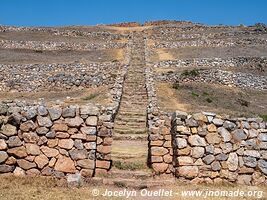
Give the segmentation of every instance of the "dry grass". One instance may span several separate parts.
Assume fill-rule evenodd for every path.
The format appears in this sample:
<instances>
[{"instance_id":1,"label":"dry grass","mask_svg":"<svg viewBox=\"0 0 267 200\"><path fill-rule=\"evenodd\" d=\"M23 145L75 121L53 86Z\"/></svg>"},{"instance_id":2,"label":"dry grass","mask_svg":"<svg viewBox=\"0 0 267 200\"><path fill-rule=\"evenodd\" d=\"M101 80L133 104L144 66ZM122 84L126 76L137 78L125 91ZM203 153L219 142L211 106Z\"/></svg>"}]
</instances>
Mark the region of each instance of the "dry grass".
<instances>
[{"instance_id":1,"label":"dry grass","mask_svg":"<svg viewBox=\"0 0 267 200\"><path fill-rule=\"evenodd\" d=\"M97 103L102 105L106 105L110 103L110 99L108 95L107 95L109 90L108 86L101 86L97 87L93 87L81 90L59 91L50 91L44 92L46 91L32 93L30 92L12 92L14 93L6 92L1 92L0 95L0 101L8 99L10 99L25 100L29 102L39 100L40 98L44 98L44 99L48 104L55 104L55 100L56 102L58 100L63 102L66 104L76 104L80 105L88 103ZM89 97L95 97L93 98L87 98Z\"/></svg>"},{"instance_id":2,"label":"dry grass","mask_svg":"<svg viewBox=\"0 0 267 200\"><path fill-rule=\"evenodd\" d=\"M220 114L228 114L234 116L255 116L267 114L266 92L262 91L244 90L237 88L219 85L218 84L200 83L193 82L191 83L179 83L179 86L175 89L172 84L168 83L157 83L157 92L159 105L162 109L167 111L182 110L188 112L196 112L207 111L214 112ZM248 106L242 105L242 101L248 102Z\"/></svg>"},{"instance_id":3,"label":"dry grass","mask_svg":"<svg viewBox=\"0 0 267 200\"><path fill-rule=\"evenodd\" d=\"M116 186L97 185L88 183L85 183L82 187L78 188L71 188L67 187L66 182L62 180L57 180L52 178L30 177L24 178L20 178L12 176L5 175L1 175L0 180L0 199L3 200L101 200L110 199L114 200L127 199L124 197L106 197L102 196L106 189L113 191L122 191L126 188L121 188L121 184ZM166 191L173 191L173 196L169 197L144 197L140 195L140 190L136 190L138 196L134 197L130 197L129 199L142 200L168 199L172 200L177 199L206 199L210 200L214 199L223 200L229 199L242 200L248 200L259 199L260 193L253 197L235 197L231 198L223 197L209 197L205 198L197 197L184 197L181 195L182 191L217 191L215 190L224 191L237 191L237 190L246 192L251 191L263 192L261 200L266 200L267 189L266 187L244 186L238 186L220 185L186 184L178 182L170 186L165 186L154 188L148 188L147 191L158 191L159 189L163 189ZM95 198L92 194L92 189L98 189L101 195ZM127 191L132 191L135 189L127 188Z\"/></svg>"}]
</instances>

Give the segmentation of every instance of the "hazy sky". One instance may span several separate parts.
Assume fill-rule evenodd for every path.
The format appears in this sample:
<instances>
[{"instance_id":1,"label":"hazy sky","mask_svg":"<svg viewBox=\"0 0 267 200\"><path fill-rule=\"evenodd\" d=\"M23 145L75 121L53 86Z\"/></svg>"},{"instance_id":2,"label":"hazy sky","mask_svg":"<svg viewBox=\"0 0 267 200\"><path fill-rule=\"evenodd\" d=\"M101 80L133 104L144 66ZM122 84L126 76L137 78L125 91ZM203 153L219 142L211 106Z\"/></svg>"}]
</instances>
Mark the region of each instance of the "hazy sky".
<instances>
[{"instance_id":1,"label":"hazy sky","mask_svg":"<svg viewBox=\"0 0 267 200\"><path fill-rule=\"evenodd\" d=\"M134 21L143 22L149 20L167 19L184 20L209 24L222 24L237 25L241 24L250 25L259 22L267 24L267 0L180 0L0 0L0 24L5 25L30 26L49 26L72 25L92 25L104 23L115 23L127 21Z\"/></svg>"}]
</instances>

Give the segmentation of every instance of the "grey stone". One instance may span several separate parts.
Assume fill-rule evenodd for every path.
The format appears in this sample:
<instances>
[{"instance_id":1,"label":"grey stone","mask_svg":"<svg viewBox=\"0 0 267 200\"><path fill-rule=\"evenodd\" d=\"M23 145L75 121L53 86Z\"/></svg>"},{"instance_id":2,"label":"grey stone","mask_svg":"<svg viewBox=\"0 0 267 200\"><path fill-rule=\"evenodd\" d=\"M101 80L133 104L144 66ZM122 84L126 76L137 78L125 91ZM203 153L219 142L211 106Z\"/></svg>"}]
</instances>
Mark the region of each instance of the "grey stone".
<instances>
[{"instance_id":1,"label":"grey stone","mask_svg":"<svg viewBox=\"0 0 267 200\"><path fill-rule=\"evenodd\" d=\"M8 154L4 151L0 151L0 163L2 163L6 161L8 157Z\"/></svg>"},{"instance_id":2,"label":"grey stone","mask_svg":"<svg viewBox=\"0 0 267 200\"><path fill-rule=\"evenodd\" d=\"M223 153L216 155L216 160L223 161L227 160L228 159L228 155Z\"/></svg>"},{"instance_id":3,"label":"grey stone","mask_svg":"<svg viewBox=\"0 0 267 200\"><path fill-rule=\"evenodd\" d=\"M81 129L80 129L83 134L91 135L95 135L96 133L96 128L94 127L81 127Z\"/></svg>"},{"instance_id":4,"label":"grey stone","mask_svg":"<svg viewBox=\"0 0 267 200\"><path fill-rule=\"evenodd\" d=\"M236 124L232 122L228 121L226 121L223 123L223 127L229 130L233 130L236 126Z\"/></svg>"},{"instance_id":5,"label":"grey stone","mask_svg":"<svg viewBox=\"0 0 267 200\"><path fill-rule=\"evenodd\" d=\"M74 142L74 146L79 150L82 150L84 147L82 140L77 140L77 138Z\"/></svg>"},{"instance_id":6,"label":"grey stone","mask_svg":"<svg viewBox=\"0 0 267 200\"><path fill-rule=\"evenodd\" d=\"M255 168L257 166L257 162L256 158L252 157L243 157L244 164L245 166Z\"/></svg>"},{"instance_id":7,"label":"grey stone","mask_svg":"<svg viewBox=\"0 0 267 200\"><path fill-rule=\"evenodd\" d=\"M37 134L40 135L46 135L44 134L48 133L49 129L45 127L40 127L36 129Z\"/></svg>"},{"instance_id":8,"label":"grey stone","mask_svg":"<svg viewBox=\"0 0 267 200\"><path fill-rule=\"evenodd\" d=\"M15 168L15 166L11 166L7 165L3 164L5 165L0 165L0 173L4 173L13 172Z\"/></svg>"},{"instance_id":9,"label":"grey stone","mask_svg":"<svg viewBox=\"0 0 267 200\"><path fill-rule=\"evenodd\" d=\"M17 136L11 136L8 140L7 142L9 147L17 147L22 145L23 144L19 137Z\"/></svg>"},{"instance_id":10,"label":"grey stone","mask_svg":"<svg viewBox=\"0 0 267 200\"><path fill-rule=\"evenodd\" d=\"M242 129L237 129L232 132L233 135L233 139L238 142L242 142L240 141L247 139L247 135L245 133Z\"/></svg>"},{"instance_id":11,"label":"grey stone","mask_svg":"<svg viewBox=\"0 0 267 200\"><path fill-rule=\"evenodd\" d=\"M52 121L59 119L60 118L62 113L62 109L58 107L51 107L53 108L48 108L48 110L51 120L54 120Z\"/></svg>"},{"instance_id":12,"label":"grey stone","mask_svg":"<svg viewBox=\"0 0 267 200\"><path fill-rule=\"evenodd\" d=\"M51 139L56 137L56 133L53 131L49 131L46 135L47 138Z\"/></svg>"},{"instance_id":13,"label":"grey stone","mask_svg":"<svg viewBox=\"0 0 267 200\"><path fill-rule=\"evenodd\" d=\"M62 115L64 118L72 118L76 116L76 107L65 107L67 108L63 108Z\"/></svg>"},{"instance_id":14,"label":"grey stone","mask_svg":"<svg viewBox=\"0 0 267 200\"><path fill-rule=\"evenodd\" d=\"M52 126L53 124L51 120L47 117L37 116L37 121L39 125L40 126L47 127L48 128Z\"/></svg>"},{"instance_id":15,"label":"grey stone","mask_svg":"<svg viewBox=\"0 0 267 200\"><path fill-rule=\"evenodd\" d=\"M28 120L32 119L37 116L37 110L34 108L31 108L27 109L27 110L25 114L25 116Z\"/></svg>"},{"instance_id":16,"label":"grey stone","mask_svg":"<svg viewBox=\"0 0 267 200\"><path fill-rule=\"evenodd\" d=\"M187 126L192 127L197 127L198 126L198 122L192 118L188 119L185 120Z\"/></svg>"},{"instance_id":17,"label":"grey stone","mask_svg":"<svg viewBox=\"0 0 267 200\"><path fill-rule=\"evenodd\" d=\"M211 165L212 170L215 171L219 171L221 168L220 162L216 161L214 161Z\"/></svg>"},{"instance_id":18,"label":"grey stone","mask_svg":"<svg viewBox=\"0 0 267 200\"><path fill-rule=\"evenodd\" d=\"M217 130L218 132L222 137L224 142L226 142L230 141L232 137L230 133L223 127L219 127Z\"/></svg>"},{"instance_id":19,"label":"grey stone","mask_svg":"<svg viewBox=\"0 0 267 200\"><path fill-rule=\"evenodd\" d=\"M239 163L238 159L238 155L235 153L230 153L228 158L227 161L228 169L231 171L236 171L238 168L238 161Z\"/></svg>"},{"instance_id":20,"label":"grey stone","mask_svg":"<svg viewBox=\"0 0 267 200\"><path fill-rule=\"evenodd\" d=\"M222 126L224 122L224 120L218 118L214 118L212 122L217 126Z\"/></svg>"},{"instance_id":21,"label":"grey stone","mask_svg":"<svg viewBox=\"0 0 267 200\"><path fill-rule=\"evenodd\" d=\"M71 157L73 160L77 160L86 159L88 156L88 154L87 150L78 150L74 149L74 150L69 151L69 153Z\"/></svg>"},{"instance_id":22,"label":"grey stone","mask_svg":"<svg viewBox=\"0 0 267 200\"><path fill-rule=\"evenodd\" d=\"M247 156L258 158L260 158L260 153L258 151L254 150L246 150L245 152L244 150L244 155Z\"/></svg>"},{"instance_id":23,"label":"grey stone","mask_svg":"<svg viewBox=\"0 0 267 200\"><path fill-rule=\"evenodd\" d=\"M214 152L214 146L213 145L209 145L205 147L206 151L206 153L211 154L215 153Z\"/></svg>"},{"instance_id":24,"label":"grey stone","mask_svg":"<svg viewBox=\"0 0 267 200\"><path fill-rule=\"evenodd\" d=\"M45 106L38 106L37 111L38 109L38 114L42 116L46 116L48 113L48 112Z\"/></svg>"},{"instance_id":25,"label":"grey stone","mask_svg":"<svg viewBox=\"0 0 267 200\"><path fill-rule=\"evenodd\" d=\"M97 116L99 113L99 108L98 108L94 106L81 106L80 109L80 114L82 115L86 115Z\"/></svg>"},{"instance_id":26,"label":"grey stone","mask_svg":"<svg viewBox=\"0 0 267 200\"><path fill-rule=\"evenodd\" d=\"M262 173L265 173L263 174L267 175L267 161L266 160L262 160L262 159L258 161L258 166Z\"/></svg>"},{"instance_id":27,"label":"grey stone","mask_svg":"<svg viewBox=\"0 0 267 200\"><path fill-rule=\"evenodd\" d=\"M220 146L224 154L225 153L226 154L232 151L233 149L233 145L230 143L221 143Z\"/></svg>"},{"instance_id":28,"label":"grey stone","mask_svg":"<svg viewBox=\"0 0 267 200\"><path fill-rule=\"evenodd\" d=\"M215 159L215 156L213 155L208 155L203 158L203 162L208 165L212 163Z\"/></svg>"},{"instance_id":29,"label":"grey stone","mask_svg":"<svg viewBox=\"0 0 267 200\"><path fill-rule=\"evenodd\" d=\"M261 141L267 142L267 134L266 133L262 133L258 135L258 139Z\"/></svg>"},{"instance_id":30,"label":"grey stone","mask_svg":"<svg viewBox=\"0 0 267 200\"><path fill-rule=\"evenodd\" d=\"M187 142L186 139L182 138L176 138L176 142L178 149L181 149L186 147L187 146Z\"/></svg>"}]
</instances>

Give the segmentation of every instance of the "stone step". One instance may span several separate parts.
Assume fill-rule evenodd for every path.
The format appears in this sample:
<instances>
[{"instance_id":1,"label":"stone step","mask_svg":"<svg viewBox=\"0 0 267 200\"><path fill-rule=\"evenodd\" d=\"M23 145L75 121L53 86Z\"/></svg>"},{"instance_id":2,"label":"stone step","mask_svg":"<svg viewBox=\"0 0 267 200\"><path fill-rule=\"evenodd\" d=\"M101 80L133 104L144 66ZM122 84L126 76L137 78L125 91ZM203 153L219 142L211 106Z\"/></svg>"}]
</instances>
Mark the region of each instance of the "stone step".
<instances>
[{"instance_id":1,"label":"stone step","mask_svg":"<svg viewBox=\"0 0 267 200\"><path fill-rule=\"evenodd\" d=\"M140 134L138 135L134 134L136 135L130 134L122 134L114 133L113 136L113 140L136 140L147 141L148 136L146 134L140 135Z\"/></svg>"},{"instance_id":2,"label":"stone step","mask_svg":"<svg viewBox=\"0 0 267 200\"><path fill-rule=\"evenodd\" d=\"M116 125L127 125L131 126L134 125L132 126L139 125L145 125L146 127L146 121L139 122L133 121L128 122L121 120L117 120L115 121Z\"/></svg>"},{"instance_id":3,"label":"stone step","mask_svg":"<svg viewBox=\"0 0 267 200\"><path fill-rule=\"evenodd\" d=\"M116 116L115 122L117 120L119 120L127 122L146 122L146 116L141 116L143 117L137 116L123 116L119 114Z\"/></svg>"},{"instance_id":4,"label":"stone step","mask_svg":"<svg viewBox=\"0 0 267 200\"><path fill-rule=\"evenodd\" d=\"M131 124L132 125L126 124L119 124L115 123L114 129L119 130L123 130L123 129L127 130L132 129L130 130L135 129L146 129L146 125L145 123Z\"/></svg>"},{"instance_id":5,"label":"stone step","mask_svg":"<svg viewBox=\"0 0 267 200\"><path fill-rule=\"evenodd\" d=\"M116 133L121 134L146 134L147 132L146 128L133 129L123 128L116 128L116 124L115 126L114 131L115 135Z\"/></svg>"}]
</instances>

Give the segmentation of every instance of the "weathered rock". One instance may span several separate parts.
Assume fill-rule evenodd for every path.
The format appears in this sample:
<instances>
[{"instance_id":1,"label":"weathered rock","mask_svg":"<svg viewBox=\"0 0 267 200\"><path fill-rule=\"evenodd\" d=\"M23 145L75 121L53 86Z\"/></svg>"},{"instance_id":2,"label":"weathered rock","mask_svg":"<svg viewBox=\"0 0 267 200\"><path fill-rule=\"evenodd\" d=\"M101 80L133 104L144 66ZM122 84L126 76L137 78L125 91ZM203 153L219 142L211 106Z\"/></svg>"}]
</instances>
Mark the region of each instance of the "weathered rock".
<instances>
[{"instance_id":1,"label":"weathered rock","mask_svg":"<svg viewBox=\"0 0 267 200\"><path fill-rule=\"evenodd\" d=\"M18 161L17 159L17 162L19 166L20 167L25 170L32 169L30 168L35 168L36 166L36 164L23 159L19 159Z\"/></svg>"},{"instance_id":2,"label":"weathered rock","mask_svg":"<svg viewBox=\"0 0 267 200\"><path fill-rule=\"evenodd\" d=\"M9 137L9 138L7 142L9 147L15 147L22 146L23 143L22 142L18 136L13 136Z\"/></svg>"},{"instance_id":3,"label":"weathered rock","mask_svg":"<svg viewBox=\"0 0 267 200\"><path fill-rule=\"evenodd\" d=\"M218 161L214 161L213 163L212 161L211 167L213 171L219 171L221 168L220 162Z\"/></svg>"},{"instance_id":4,"label":"weathered rock","mask_svg":"<svg viewBox=\"0 0 267 200\"><path fill-rule=\"evenodd\" d=\"M27 143L25 146L26 146L26 150L28 155L39 155L41 153L40 149L38 145L34 144Z\"/></svg>"},{"instance_id":5,"label":"weathered rock","mask_svg":"<svg viewBox=\"0 0 267 200\"><path fill-rule=\"evenodd\" d=\"M216 160L220 161L224 161L228 159L228 155L224 154L225 153L221 153L217 155L216 156Z\"/></svg>"},{"instance_id":6,"label":"weathered rock","mask_svg":"<svg viewBox=\"0 0 267 200\"><path fill-rule=\"evenodd\" d=\"M76 116L76 107L74 107L70 106L70 107L63 108L62 115L64 118L72 118Z\"/></svg>"},{"instance_id":7,"label":"weathered rock","mask_svg":"<svg viewBox=\"0 0 267 200\"><path fill-rule=\"evenodd\" d=\"M46 135L44 134L48 133L49 129L45 127L40 127L36 129L37 134L40 135Z\"/></svg>"},{"instance_id":8,"label":"weathered rock","mask_svg":"<svg viewBox=\"0 0 267 200\"><path fill-rule=\"evenodd\" d=\"M252 177L249 175L239 175L237 179L237 183L243 185L251 185L251 183Z\"/></svg>"},{"instance_id":9,"label":"weathered rock","mask_svg":"<svg viewBox=\"0 0 267 200\"><path fill-rule=\"evenodd\" d=\"M37 143L39 139L39 136L34 132L24 132L22 136L25 142L30 143Z\"/></svg>"},{"instance_id":10,"label":"weathered rock","mask_svg":"<svg viewBox=\"0 0 267 200\"><path fill-rule=\"evenodd\" d=\"M232 171L236 171L238 168L238 157L236 153L230 153L228 158L227 161L227 165L229 170Z\"/></svg>"},{"instance_id":11,"label":"weathered rock","mask_svg":"<svg viewBox=\"0 0 267 200\"><path fill-rule=\"evenodd\" d=\"M51 119L47 117L37 116L37 121L39 125L39 126L43 127L47 127L48 128L52 126L53 124L51 120L49 120Z\"/></svg>"},{"instance_id":12,"label":"weathered rock","mask_svg":"<svg viewBox=\"0 0 267 200\"><path fill-rule=\"evenodd\" d=\"M247 156L258 158L260 158L260 153L258 151L254 150L246 150L245 152L244 150L244 155Z\"/></svg>"},{"instance_id":13,"label":"weathered rock","mask_svg":"<svg viewBox=\"0 0 267 200\"><path fill-rule=\"evenodd\" d=\"M66 132L56 132L56 138L64 139L69 138L70 135Z\"/></svg>"},{"instance_id":14,"label":"weathered rock","mask_svg":"<svg viewBox=\"0 0 267 200\"><path fill-rule=\"evenodd\" d=\"M70 150L68 149L72 149L73 145L74 145L74 141L71 139L60 139L58 145L58 146L62 148Z\"/></svg>"},{"instance_id":15,"label":"weathered rock","mask_svg":"<svg viewBox=\"0 0 267 200\"><path fill-rule=\"evenodd\" d=\"M97 116L99 112L99 108L98 108L94 106L81 106L80 109L80 114L83 115L92 115Z\"/></svg>"},{"instance_id":16,"label":"weathered rock","mask_svg":"<svg viewBox=\"0 0 267 200\"><path fill-rule=\"evenodd\" d=\"M68 127L67 124L63 123L57 123L53 125L51 129L55 131L66 132L68 131Z\"/></svg>"},{"instance_id":17,"label":"weathered rock","mask_svg":"<svg viewBox=\"0 0 267 200\"><path fill-rule=\"evenodd\" d=\"M65 119L65 122L69 125L67 126L74 127L80 127L83 122L84 122L83 119L77 116L78 117L73 118L69 118Z\"/></svg>"},{"instance_id":18,"label":"weathered rock","mask_svg":"<svg viewBox=\"0 0 267 200\"><path fill-rule=\"evenodd\" d=\"M34 131L36 129L36 125L32 120L28 120L30 121L27 121L21 124L20 126L20 130L24 131L25 132Z\"/></svg>"},{"instance_id":19,"label":"weathered rock","mask_svg":"<svg viewBox=\"0 0 267 200\"><path fill-rule=\"evenodd\" d=\"M37 165L39 169L43 169L45 165L46 166L49 162L49 161L47 157L45 155L41 154L41 155L36 156L34 160Z\"/></svg>"},{"instance_id":20,"label":"weathered rock","mask_svg":"<svg viewBox=\"0 0 267 200\"><path fill-rule=\"evenodd\" d=\"M187 156L180 156L177 158L178 162L179 167L180 166L189 165L193 165L193 159L191 157Z\"/></svg>"},{"instance_id":21,"label":"weathered rock","mask_svg":"<svg viewBox=\"0 0 267 200\"><path fill-rule=\"evenodd\" d=\"M0 139L0 150L6 150L7 149L7 145L4 139Z\"/></svg>"},{"instance_id":22,"label":"weathered rock","mask_svg":"<svg viewBox=\"0 0 267 200\"><path fill-rule=\"evenodd\" d=\"M191 135L190 137L189 135L188 142L191 144L189 145L196 146L204 146L202 147L206 146L206 142L205 139L197 135Z\"/></svg>"},{"instance_id":23,"label":"weathered rock","mask_svg":"<svg viewBox=\"0 0 267 200\"><path fill-rule=\"evenodd\" d=\"M248 156L249 157L243 157L244 165L250 167L254 168L255 167L257 166L257 162L256 158Z\"/></svg>"},{"instance_id":24,"label":"weathered rock","mask_svg":"<svg viewBox=\"0 0 267 200\"><path fill-rule=\"evenodd\" d=\"M15 166L12 166L4 164L2 165L0 165L0 173L4 173L13 172L15 168Z\"/></svg>"},{"instance_id":25,"label":"weathered rock","mask_svg":"<svg viewBox=\"0 0 267 200\"><path fill-rule=\"evenodd\" d=\"M20 158L26 157L27 155L26 148L23 146L18 147L12 148L7 150L7 153L13 156Z\"/></svg>"},{"instance_id":26,"label":"weathered rock","mask_svg":"<svg viewBox=\"0 0 267 200\"><path fill-rule=\"evenodd\" d=\"M95 161L93 160L88 159L84 159L82 160L78 160L77 163L78 166L86 169L94 169L95 165Z\"/></svg>"},{"instance_id":27,"label":"weathered rock","mask_svg":"<svg viewBox=\"0 0 267 200\"><path fill-rule=\"evenodd\" d=\"M17 130L16 127L10 124L7 124L3 125L0 131L0 133L1 133L9 137L17 134Z\"/></svg>"},{"instance_id":28,"label":"weathered rock","mask_svg":"<svg viewBox=\"0 0 267 200\"><path fill-rule=\"evenodd\" d=\"M96 149L96 142L87 142L89 143L84 143L84 145L85 149L89 150L93 150Z\"/></svg>"},{"instance_id":29,"label":"weathered rock","mask_svg":"<svg viewBox=\"0 0 267 200\"><path fill-rule=\"evenodd\" d=\"M18 177L22 177L26 175L25 171L21 168L20 167L16 167L14 171L13 172L14 175Z\"/></svg>"},{"instance_id":30,"label":"weathered rock","mask_svg":"<svg viewBox=\"0 0 267 200\"><path fill-rule=\"evenodd\" d=\"M0 163L1 163L5 162L8 158L8 154L4 151L0 151Z\"/></svg>"},{"instance_id":31,"label":"weathered rock","mask_svg":"<svg viewBox=\"0 0 267 200\"><path fill-rule=\"evenodd\" d=\"M62 113L62 109L58 107L52 107L54 108L49 108L48 110L51 120L54 120L52 121L59 119L60 118Z\"/></svg>"},{"instance_id":32,"label":"weathered rock","mask_svg":"<svg viewBox=\"0 0 267 200\"><path fill-rule=\"evenodd\" d=\"M266 160L262 160L262 159L258 161L258 166L262 173L265 173L263 174L267 175L267 161Z\"/></svg>"},{"instance_id":33,"label":"weathered rock","mask_svg":"<svg viewBox=\"0 0 267 200\"><path fill-rule=\"evenodd\" d=\"M164 163L153 163L152 166L153 170L158 173L164 173L168 168L168 164Z\"/></svg>"},{"instance_id":34,"label":"weathered rock","mask_svg":"<svg viewBox=\"0 0 267 200\"><path fill-rule=\"evenodd\" d=\"M233 130L236 126L236 124L232 122L228 121L226 121L223 123L223 127L227 129L228 130Z\"/></svg>"},{"instance_id":35,"label":"weathered rock","mask_svg":"<svg viewBox=\"0 0 267 200\"><path fill-rule=\"evenodd\" d=\"M213 124L209 124L208 127L207 127L209 132L216 132L217 131L217 127Z\"/></svg>"},{"instance_id":36,"label":"weathered rock","mask_svg":"<svg viewBox=\"0 0 267 200\"><path fill-rule=\"evenodd\" d=\"M192 153L191 154L193 158L200 158L204 156L205 150L203 147L193 147L192 149Z\"/></svg>"},{"instance_id":37,"label":"weathered rock","mask_svg":"<svg viewBox=\"0 0 267 200\"><path fill-rule=\"evenodd\" d=\"M45 108L47 107L40 105L42 106L38 106L37 110L39 115L44 116L46 116L48 113L47 109Z\"/></svg>"},{"instance_id":38,"label":"weathered rock","mask_svg":"<svg viewBox=\"0 0 267 200\"><path fill-rule=\"evenodd\" d=\"M96 133L96 128L94 127L81 127L81 129L80 129L83 134L90 135L95 135Z\"/></svg>"},{"instance_id":39,"label":"weathered rock","mask_svg":"<svg viewBox=\"0 0 267 200\"><path fill-rule=\"evenodd\" d=\"M205 137L208 143L211 144L219 144L221 141L222 140L219 134L215 132L210 132L212 133L208 133Z\"/></svg>"},{"instance_id":40,"label":"weathered rock","mask_svg":"<svg viewBox=\"0 0 267 200\"><path fill-rule=\"evenodd\" d=\"M182 166L178 168L178 174L176 175L180 176L191 179L196 178L199 172L199 170L197 166Z\"/></svg>"},{"instance_id":41,"label":"weathered rock","mask_svg":"<svg viewBox=\"0 0 267 200\"><path fill-rule=\"evenodd\" d=\"M243 130L241 129L237 129L232 132L233 136L233 139L238 142L242 142L241 141L246 139L247 137L247 136Z\"/></svg>"},{"instance_id":42,"label":"weathered rock","mask_svg":"<svg viewBox=\"0 0 267 200\"><path fill-rule=\"evenodd\" d=\"M230 133L223 127L219 127L217 130L220 135L222 136L223 140L223 142L229 142L230 141L232 137Z\"/></svg>"},{"instance_id":43,"label":"weathered rock","mask_svg":"<svg viewBox=\"0 0 267 200\"><path fill-rule=\"evenodd\" d=\"M200 113L195 113L197 114L193 114L192 116L195 120L199 121L208 122L207 118L204 114Z\"/></svg>"},{"instance_id":44,"label":"weathered rock","mask_svg":"<svg viewBox=\"0 0 267 200\"><path fill-rule=\"evenodd\" d=\"M186 139L182 138L176 138L176 142L178 149L181 149L186 147L187 146L187 142Z\"/></svg>"},{"instance_id":45,"label":"weathered rock","mask_svg":"<svg viewBox=\"0 0 267 200\"><path fill-rule=\"evenodd\" d=\"M260 141L267 142L267 134L266 133L262 133L258 135L258 138Z\"/></svg>"},{"instance_id":46,"label":"weathered rock","mask_svg":"<svg viewBox=\"0 0 267 200\"><path fill-rule=\"evenodd\" d=\"M168 153L168 150L166 148L162 147L152 147L151 150L151 155L156 156L162 156Z\"/></svg>"},{"instance_id":47,"label":"weathered rock","mask_svg":"<svg viewBox=\"0 0 267 200\"><path fill-rule=\"evenodd\" d=\"M74 173L76 170L74 163L70 158L62 156L60 156L57 161L55 165L55 170L62 172L69 173Z\"/></svg>"},{"instance_id":48,"label":"weathered rock","mask_svg":"<svg viewBox=\"0 0 267 200\"><path fill-rule=\"evenodd\" d=\"M59 153L60 152L56 149L51 148L44 146L43 146L40 148L43 153L48 157L50 158L51 157L56 157Z\"/></svg>"},{"instance_id":49,"label":"weathered rock","mask_svg":"<svg viewBox=\"0 0 267 200\"><path fill-rule=\"evenodd\" d=\"M222 126L224 122L225 121L219 118L214 118L212 122L217 126Z\"/></svg>"},{"instance_id":50,"label":"weathered rock","mask_svg":"<svg viewBox=\"0 0 267 200\"><path fill-rule=\"evenodd\" d=\"M72 159L75 160L79 160L86 159L88 155L88 154L87 150L79 150L73 149L75 150L71 150L69 153Z\"/></svg>"},{"instance_id":51,"label":"weathered rock","mask_svg":"<svg viewBox=\"0 0 267 200\"><path fill-rule=\"evenodd\" d=\"M204 163L208 165L212 163L215 159L215 156L213 155L208 155L206 156L202 159Z\"/></svg>"},{"instance_id":52,"label":"weathered rock","mask_svg":"<svg viewBox=\"0 0 267 200\"><path fill-rule=\"evenodd\" d=\"M98 122L97 116L89 116L86 120L86 122L85 120L86 125L91 126L96 126L97 124L97 120Z\"/></svg>"}]
</instances>

